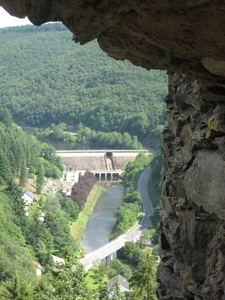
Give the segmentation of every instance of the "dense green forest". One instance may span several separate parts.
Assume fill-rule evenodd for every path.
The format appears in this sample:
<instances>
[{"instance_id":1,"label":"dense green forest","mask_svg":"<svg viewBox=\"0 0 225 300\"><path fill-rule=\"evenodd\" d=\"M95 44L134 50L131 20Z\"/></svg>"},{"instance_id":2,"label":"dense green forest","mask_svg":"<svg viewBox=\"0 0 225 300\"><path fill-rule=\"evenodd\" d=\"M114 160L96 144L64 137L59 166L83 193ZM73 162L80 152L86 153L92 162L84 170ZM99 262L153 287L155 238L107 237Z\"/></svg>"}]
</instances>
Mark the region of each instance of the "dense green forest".
<instances>
[{"instance_id":1,"label":"dense green forest","mask_svg":"<svg viewBox=\"0 0 225 300\"><path fill-rule=\"evenodd\" d=\"M99 147L102 149L142 149L142 144L138 141L137 136L131 136L128 132L120 133L115 131L113 132L104 132L92 130L88 127L84 127L81 123L78 126L76 134L70 132L66 132L66 123L59 123L59 125L51 124L51 126L43 131L36 128L34 129L33 134L42 141L42 137L53 140L62 141L69 144L72 149L99 149Z\"/></svg>"},{"instance_id":2,"label":"dense green forest","mask_svg":"<svg viewBox=\"0 0 225 300\"><path fill-rule=\"evenodd\" d=\"M10 113L4 109L0 109L0 232L0 299L33 299L25 296L33 292L33 288L38 288L38 282L35 270L34 261L39 262L42 266L44 274L44 278L52 278L51 270L53 263L51 253L62 255L68 246L73 253L78 250L75 240L71 236L69 222L77 218L79 210L78 206L72 199L68 199L63 193L59 192L54 195L41 196L36 193L40 193L44 183L44 176L48 177L52 176L56 178L61 177L62 163L60 158L55 155L55 149L45 144L41 144L34 136L28 135L21 130L12 120ZM32 204L28 206L22 198L24 191L28 186L35 192ZM28 182L29 178L32 178L33 185Z\"/></svg>"},{"instance_id":3,"label":"dense green forest","mask_svg":"<svg viewBox=\"0 0 225 300\"><path fill-rule=\"evenodd\" d=\"M53 122L57 125L61 122L74 126L74 131L80 122L86 127L103 132L116 131L121 133L127 132L138 137L140 141L159 137L160 125L164 124L164 106L163 101L166 95L167 81L165 71L150 71L137 67L126 61L117 61L107 56L99 47L96 40L84 46L72 43L72 35L62 24L48 24L40 27L28 26L0 29L1 46L0 51L0 67L1 71L0 94L0 105L4 108L8 108L17 124L38 127L49 127Z\"/></svg>"}]
</instances>

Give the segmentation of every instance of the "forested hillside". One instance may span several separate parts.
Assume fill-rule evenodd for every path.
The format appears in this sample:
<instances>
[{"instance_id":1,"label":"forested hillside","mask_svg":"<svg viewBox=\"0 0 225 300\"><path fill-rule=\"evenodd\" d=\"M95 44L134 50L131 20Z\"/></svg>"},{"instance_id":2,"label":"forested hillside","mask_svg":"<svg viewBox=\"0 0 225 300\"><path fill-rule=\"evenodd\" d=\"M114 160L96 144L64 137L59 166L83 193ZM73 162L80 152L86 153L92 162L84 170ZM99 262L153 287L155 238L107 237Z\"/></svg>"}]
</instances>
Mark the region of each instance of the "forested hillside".
<instances>
[{"instance_id":1,"label":"forested hillside","mask_svg":"<svg viewBox=\"0 0 225 300\"><path fill-rule=\"evenodd\" d=\"M1 46L0 51L0 70L1 74L0 91L0 106L9 109L14 119L18 124L39 127L48 127L52 123L58 124L62 122L76 127L80 122L85 126L105 132L113 131L128 132L132 135L136 135L142 141L148 137L157 136L160 124L164 124L164 111L163 100L166 94L167 80L165 72L159 71L149 71L136 67L125 61L117 61L107 56L99 47L96 40L84 46L72 43L72 34L60 24L48 24L40 27L28 26L0 29Z\"/></svg>"},{"instance_id":2,"label":"forested hillside","mask_svg":"<svg viewBox=\"0 0 225 300\"><path fill-rule=\"evenodd\" d=\"M48 177L61 177L61 171L63 167L60 158L56 156L54 148L45 144L41 144L34 136L25 134L20 127L13 123L9 112L0 108L0 233L0 299L16 299L21 300L38 298L29 298L26 296L38 283L37 277L35 271L35 262L41 263L43 272L47 273L53 262L51 257L51 253L62 255L68 246L73 252L77 250L77 246L75 241L70 234L69 221L77 218L79 210L77 205L72 200L67 198L64 194L59 192L55 195L42 196L38 195L44 182L44 175ZM22 197L25 191L28 186L35 192L32 204L28 205ZM32 184L28 182L28 176L36 177Z\"/></svg>"}]
</instances>

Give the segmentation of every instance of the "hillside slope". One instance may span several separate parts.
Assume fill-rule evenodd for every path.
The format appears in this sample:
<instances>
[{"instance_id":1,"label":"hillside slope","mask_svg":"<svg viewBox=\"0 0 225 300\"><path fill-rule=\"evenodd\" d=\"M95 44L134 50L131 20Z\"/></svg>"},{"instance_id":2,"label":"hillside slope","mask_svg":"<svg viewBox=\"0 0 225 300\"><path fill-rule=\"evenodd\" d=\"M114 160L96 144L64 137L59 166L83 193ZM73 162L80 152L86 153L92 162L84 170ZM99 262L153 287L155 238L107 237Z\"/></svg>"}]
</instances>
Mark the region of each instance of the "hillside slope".
<instances>
[{"instance_id":1,"label":"hillside slope","mask_svg":"<svg viewBox=\"0 0 225 300\"><path fill-rule=\"evenodd\" d=\"M80 122L94 130L128 132L133 135L138 135L141 140L155 130L157 126L164 123L164 109L163 100L166 94L167 79L164 71L149 71L135 67L126 61L116 61L104 54L95 41L82 47L71 41L71 34L62 24L48 24L40 27L28 26L0 29L1 46L0 51L0 70L2 79L0 83L0 106L9 109L14 119L18 124L39 127L46 127L53 123L65 122L76 127Z\"/></svg>"}]
</instances>

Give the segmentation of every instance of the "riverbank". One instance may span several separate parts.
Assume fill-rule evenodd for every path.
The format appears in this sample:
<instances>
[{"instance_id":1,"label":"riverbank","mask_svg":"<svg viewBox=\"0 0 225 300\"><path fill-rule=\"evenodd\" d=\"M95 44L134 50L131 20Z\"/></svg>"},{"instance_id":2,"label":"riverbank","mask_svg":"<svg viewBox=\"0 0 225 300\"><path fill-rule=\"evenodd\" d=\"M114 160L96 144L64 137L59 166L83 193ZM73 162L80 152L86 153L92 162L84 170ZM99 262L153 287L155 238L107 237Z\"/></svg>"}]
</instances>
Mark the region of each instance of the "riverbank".
<instances>
[{"instance_id":1,"label":"riverbank","mask_svg":"<svg viewBox=\"0 0 225 300\"><path fill-rule=\"evenodd\" d=\"M84 208L79 214L78 219L74 222L72 224L70 230L71 228L71 234L77 242L81 252L84 252L84 250L81 243L84 231L89 218L92 214L96 204L101 194L104 190L105 189L101 186L95 185L94 186L88 197L87 201Z\"/></svg>"}]
</instances>

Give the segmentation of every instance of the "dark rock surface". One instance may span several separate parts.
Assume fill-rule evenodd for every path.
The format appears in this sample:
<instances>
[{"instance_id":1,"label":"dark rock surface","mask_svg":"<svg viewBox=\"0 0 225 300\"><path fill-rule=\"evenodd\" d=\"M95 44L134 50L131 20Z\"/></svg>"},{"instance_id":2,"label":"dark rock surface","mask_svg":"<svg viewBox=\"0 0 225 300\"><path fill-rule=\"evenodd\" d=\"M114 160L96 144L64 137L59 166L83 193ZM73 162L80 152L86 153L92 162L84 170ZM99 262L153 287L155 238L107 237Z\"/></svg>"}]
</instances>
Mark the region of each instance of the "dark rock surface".
<instances>
[{"instance_id":1,"label":"dark rock surface","mask_svg":"<svg viewBox=\"0 0 225 300\"><path fill-rule=\"evenodd\" d=\"M224 230L225 226L224 201L224 181L225 175L223 117L223 106L215 102L207 106L201 103L201 96L202 88L196 82L183 75L174 74L169 76L170 93L166 101L169 108L167 113L168 127L164 130L163 139L164 164L163 181L161 241L161 248L160 253L161 261L158 273L158 293L159 299L202 299L206 300L217 299L225 299L225 243ZM200 106L196 107L195 102L182 101L182 103L177 103L176 96L182 93L192 99L198 100Z\"/></svg>"},{"instance_id":2,"label":"dark rock surface","mask_svg":"<svg viewBox=\"0 0 225 300\"><path fill-rule=\"evenodd\" d=\"M163 205L160 246L161 261L158 272L158 286L157 291L159 299L225 300L225 106L225 0L219 0L163 0L159 1L149 0L136 1L132 0L121 1L117 0L35 0L0 0L0 4L12 14L21 17L27 16L36 26L48 21L61 21L73 32L75 41L83 44L97 38L101 48L114 58L122 60L127 59L136 65L149 69L167 69L169 76L169 94L166 100L168 125L163 134L163 148L164 160L162 201Z\"/></svg>"}]
</instances>

